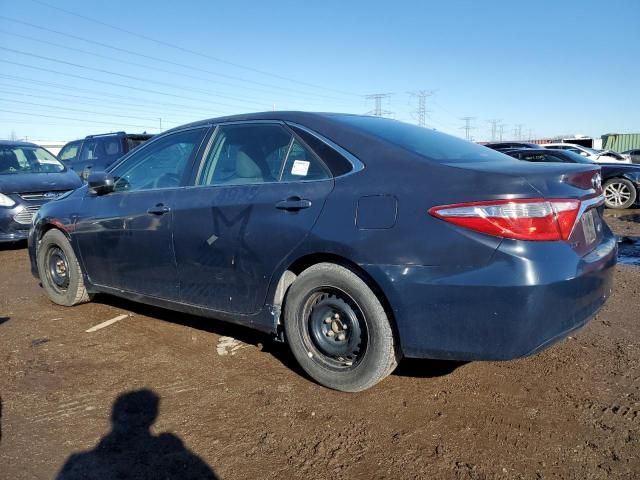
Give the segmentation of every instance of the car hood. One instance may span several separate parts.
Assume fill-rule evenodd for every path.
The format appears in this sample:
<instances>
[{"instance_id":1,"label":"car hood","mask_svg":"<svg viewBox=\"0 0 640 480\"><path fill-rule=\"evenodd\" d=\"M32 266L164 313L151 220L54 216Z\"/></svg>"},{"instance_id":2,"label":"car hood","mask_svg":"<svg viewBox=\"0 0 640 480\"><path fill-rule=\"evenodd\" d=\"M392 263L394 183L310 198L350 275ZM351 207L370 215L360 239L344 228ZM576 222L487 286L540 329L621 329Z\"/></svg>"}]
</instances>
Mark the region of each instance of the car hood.
<instances>
[{"instance_id":1,"label":"car hood","mask_svg":"<svg viewBox=\"0 0 640 480\"><path fill-rule=\"evenodd\" d=\"M0 175L0 193L8 194L14 193L49 191L63 191L75 189L83 184L76 173L68 170L67 171L56 173L29 173L7 174Z\"/></svg>"}]
</instances>

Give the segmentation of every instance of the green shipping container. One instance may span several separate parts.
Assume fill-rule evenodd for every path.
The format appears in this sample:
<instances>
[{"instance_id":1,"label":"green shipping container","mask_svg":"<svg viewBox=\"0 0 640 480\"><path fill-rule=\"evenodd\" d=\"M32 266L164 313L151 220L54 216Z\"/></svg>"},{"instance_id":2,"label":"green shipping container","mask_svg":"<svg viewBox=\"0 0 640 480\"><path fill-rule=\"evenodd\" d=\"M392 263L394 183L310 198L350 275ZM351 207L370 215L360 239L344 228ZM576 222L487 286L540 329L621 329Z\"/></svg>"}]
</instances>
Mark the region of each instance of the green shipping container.
<instances>
[{"instance_id":1,"label":"green shipping container","mask_svg":"<svg viewBox=\"0 0 640 480\"><path fill-rule=\"evenodd\" d=\"M621 152L633 149L640 149L640 132L635 134L608 134L602 135L602 149L611 150L617 152Z\"/></svg>"}]
</instances>

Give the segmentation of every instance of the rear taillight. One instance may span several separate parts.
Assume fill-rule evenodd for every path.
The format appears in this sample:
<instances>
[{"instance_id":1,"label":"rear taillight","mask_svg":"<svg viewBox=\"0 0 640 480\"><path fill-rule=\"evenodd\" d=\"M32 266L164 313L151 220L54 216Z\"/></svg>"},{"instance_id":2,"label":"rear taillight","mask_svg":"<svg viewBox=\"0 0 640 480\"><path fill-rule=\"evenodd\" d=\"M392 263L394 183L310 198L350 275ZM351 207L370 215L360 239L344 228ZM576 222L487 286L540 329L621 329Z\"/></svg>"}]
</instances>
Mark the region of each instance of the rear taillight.
<instances>
[{"instance_id":1,"label":"rear taillight","mask_svg":"<svg viewBox=\"0 0 640 480\"><path fill-rule=\"evenodd\" d=\"M548 200L540 198L534 199L521 199L474 202L433 207L428 212L433 216L456 225L487 234L506 238L537 241L564 240L568 239L575 223L580 207L580 201L573 199L554 199Z\"/></svg>"}]
</instances>

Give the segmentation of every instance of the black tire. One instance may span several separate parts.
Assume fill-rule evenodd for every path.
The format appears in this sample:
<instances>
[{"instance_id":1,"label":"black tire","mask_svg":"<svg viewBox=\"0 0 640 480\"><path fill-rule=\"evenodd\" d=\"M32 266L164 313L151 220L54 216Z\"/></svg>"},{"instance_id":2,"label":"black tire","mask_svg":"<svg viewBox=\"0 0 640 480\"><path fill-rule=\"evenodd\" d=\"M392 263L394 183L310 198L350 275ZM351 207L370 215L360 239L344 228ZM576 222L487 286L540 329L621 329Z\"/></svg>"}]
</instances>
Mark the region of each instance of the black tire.
<instances>
[{"instance_id":1,"label":"black tire","mask_svg":"<svg viewBox=\"0 0 640 480\"><path fill-rule=\"evenodd\" d=\"M76 256L67 238L61 231L54 229L49 231L42 237L37 252L37 265L41 282L50 299L57 304L65 306L72 306L88 302L91 298L85 287L82 272Z\"/></svg>"},{"instance_id":2,"label":"black tire","mask_svg":"<svg viewBox=\"0 0 640 480\"><path fill-rule=\"evenodd\" d=\"M635 203L637 196L637 191L633 183L628 180L621 178L615 178L607 180L603 186L605 198L605 206L614 209L625 209L630 207Z\"/></svg>"},{"instance_id":3,"label":"black tire","mask_svg":"<svg viewBox=\"0 0 640 480\"><path fill-rule=\"evenodd\" d=\"M284 323L286 339L293 354L303 369L317 382L329 388L346 392L355 392L364 390L379 382L394 370L400 358L390 323L384 308L374 293L360 277L345 267L329 263L320 263L308 268L299 275L289 289L285 301Z\"/></svg>"}]
</instances>

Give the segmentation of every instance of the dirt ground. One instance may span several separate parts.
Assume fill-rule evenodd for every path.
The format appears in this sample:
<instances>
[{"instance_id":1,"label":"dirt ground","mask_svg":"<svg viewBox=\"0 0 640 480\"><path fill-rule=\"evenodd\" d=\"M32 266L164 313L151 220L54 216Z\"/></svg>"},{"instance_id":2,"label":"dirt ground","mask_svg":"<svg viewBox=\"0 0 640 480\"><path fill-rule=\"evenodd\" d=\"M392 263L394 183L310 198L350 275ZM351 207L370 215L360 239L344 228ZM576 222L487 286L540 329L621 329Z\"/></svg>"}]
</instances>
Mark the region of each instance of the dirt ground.
<instances>
[{"instance_id":1,"label":"dirt ground","mask_svg":"<svg viewBox=\"0 0 640 480\"><path fill-rule=\"evenodd\" d=\"M534 357L509 362L465 363L404 360L397 372L367 392L345 395L317 386L303 375L286 348L252 331L200 318L132 304L110 297L98 297L96 302L69 309L51 304L28 270L27 250L21 246L0 249L0 479L39 479L60 478L125 478L123 470L141 478L304 479L427 479L542 479L640 478L640 266L618 265L614 294L597 317L575 335ZM607 215L613 229L632 243L640 237L640 209ZM89 334L86 329L123 314L126 318Z\"/></svg>"}]
</instances>

